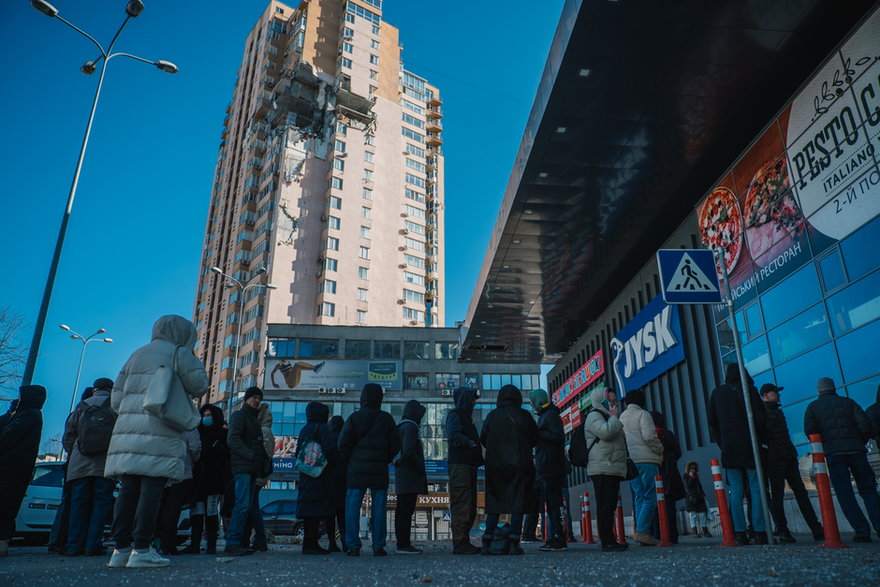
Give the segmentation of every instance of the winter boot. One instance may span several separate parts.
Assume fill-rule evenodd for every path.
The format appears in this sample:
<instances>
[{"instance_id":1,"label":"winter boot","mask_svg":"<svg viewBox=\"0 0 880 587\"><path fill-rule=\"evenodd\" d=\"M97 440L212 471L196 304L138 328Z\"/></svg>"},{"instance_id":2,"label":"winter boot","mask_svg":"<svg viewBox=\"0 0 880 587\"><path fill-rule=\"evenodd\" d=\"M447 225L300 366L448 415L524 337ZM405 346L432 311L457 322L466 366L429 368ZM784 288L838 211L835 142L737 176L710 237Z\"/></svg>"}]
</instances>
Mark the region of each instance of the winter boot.
<instances>
[{"instance_id":1,"label":"winter boot","mask_svg":"<svg viewBox=\"0 0 880 587\"><path fill-rule=\"evenodd\" d=\"M496 556L509 554L510 548L510 524L504 524L497 528L494 532L488 554Z\"/></svg>"},{"instance_id":2,"label":"winter boot","mask_svg":"<svg viewBox=\"0 0 880 587\"><path fill-rule=\"evenodd\" d=\"M217 553L217 547L216 549L218 534L217 532L208 532L206 538L207 546L206 550L206 554L210 554L212 555Z\"/></svg>"},{"instance_id":3,"label":"winter boot","mask_svg":"<svg viewBox=\"0 0 880 587\"><path fill-rule=\"evenodd\" d=\"M737 545L742 546L746 546L750 544L750 541L747 532L735 532L735 541Z\"/></svg>"},{"instance_id":4,"label":"winter boot","mask_svg":"<svg viewBox=\"0 0 880 587\"><path fill-rule=\"evenodd\" d=\"M520 536L511 536L510 538L509 555L523 555L524 551L520 544Z\"/></svg>"},{"instance_id":5,"label":"winter boot","mask_svg":"<svg viewBox=\"0 0 880 587\"><path fill-rule=\"evenodd\" d=\"M205 516L201 515L195 515L191 517L192 527L190 544L185 550L184 548L183 553L192 554L199 554L200 552L205 520Z\"/></svg>"},{"instance_id":6,"label":"winter boot","mask_svg":"<svg viewBox=\"0 0 880 587\"><path fill-rule=\"evenodd\" d=\"M690 530L690 535L697 537L701 536L700 535L698 531L697 527L691 527Z\"/></svg>"},{"instance_id":7,"label":"winter boot","mask_svg":"<svg viewBox=\"0 0 880 587\"><path fill-rule=\"evenodd\" d=\"M712 537L712 535L709 531L708 527L704 526L702 528L702 533L704 537Z\"/></svg>"}]
</instances>

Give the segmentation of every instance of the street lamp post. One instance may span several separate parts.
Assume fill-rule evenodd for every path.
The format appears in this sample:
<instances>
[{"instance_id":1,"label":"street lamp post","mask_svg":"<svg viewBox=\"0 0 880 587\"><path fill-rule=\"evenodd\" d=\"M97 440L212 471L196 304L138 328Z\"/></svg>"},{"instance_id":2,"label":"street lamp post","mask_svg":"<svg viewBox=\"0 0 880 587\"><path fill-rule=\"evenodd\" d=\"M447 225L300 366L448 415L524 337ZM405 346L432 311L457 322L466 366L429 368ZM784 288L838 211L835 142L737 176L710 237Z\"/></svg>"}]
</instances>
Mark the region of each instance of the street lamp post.
<instances>
[{"instance_id":1,"label":"street lamp post","mask_svg":"<svg viewBox=\"0 0 880 587\"><path fill-rule=\"evenodd\" d=\"M97 336L106 332L104 328L100 328L98 331L86 338L72 330L69 326L62 324L58 327L71 333L71 339L82 341L82 347L74 386L69 413L73 411L76 400L81 372L83 364L86 347L89 342L98 341L108 343L114 342L111 338L98 339Z\"/></svg>"},{"instance_id":2,"label":"street lamp post","mask_svg":"<svg viewBox=\"0 0 880 587\"><path fill-rule=\"evenodd\" d=\"M238 287L240 294L240 308L243 308L245 303L245 295L248 290L252 288L264 287L268 289L275 289L278 287L272 284L250 283L252 284L244 283L226 274L218 267L214 266L209 270L229 280L226 287ZM227 403L227 419L231 416L233 401L236 386L239 363L239 353L242 321L241 311L239 311L237 318L237 333L235 341L235 354L233 368L232 386ZM265 267L261 267L259 271L252 278L266 272Z\"/></svg>"},{"instance_id":3,"label":"street lamp post","mask_svg":"<svg viewBox=\"0 0 880 587\"><path fill-rule=\"evenodd\" d=\"M112 53L116 40L130 19L138 16L144 10L144 4L139 0L130 0L126 6L126 17L109 44L107 50L93 37L60 16L56 8L43 0L31 0L32 6L41 13L58 20L87 38L95 44L101 54L97 59L85 63L81 68L82 74L91 75L100 63L100 74L73 177L66 206L59 231L29 351L22 380L22 386L31 384L41 341L58 266L87 145L105 73L107 63L114 57L125 57L150 64L167 73L175 73L179 70L174 64L163 60L153 61L125 53Z\"/></svg>"}]
</instances>

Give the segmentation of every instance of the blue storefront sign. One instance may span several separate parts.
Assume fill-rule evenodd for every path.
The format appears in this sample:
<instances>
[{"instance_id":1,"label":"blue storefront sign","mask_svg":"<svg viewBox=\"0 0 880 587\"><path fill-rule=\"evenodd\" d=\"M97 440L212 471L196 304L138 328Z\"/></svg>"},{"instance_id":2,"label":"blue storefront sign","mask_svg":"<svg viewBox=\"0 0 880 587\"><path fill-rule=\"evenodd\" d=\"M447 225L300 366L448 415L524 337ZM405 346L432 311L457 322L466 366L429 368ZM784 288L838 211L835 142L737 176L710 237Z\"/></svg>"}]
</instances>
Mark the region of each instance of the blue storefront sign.
<instances>
[{"instance_id":1,"label":"blue storefront sign","mask_svg":"<svg viewBox=\"0 0 880 587\"><path fill-rule=\"evenodd\" d=\"M273 458L273 473L296 473L296 459L290 458Z\"/></svg>"},{"instance_id":2,"label":"blue storefront sign","mask_svg":"<svg viewBox=\"0 0 880 587\"><path fill-rule=\"evenodd\" d=\"M661 296L657 296L625 326L617 333L610 343L613 356L613 368L619 396L623 397L627 391L642 387L685 359L678 306L667 305Z\"/></svg>"}]
</instances>

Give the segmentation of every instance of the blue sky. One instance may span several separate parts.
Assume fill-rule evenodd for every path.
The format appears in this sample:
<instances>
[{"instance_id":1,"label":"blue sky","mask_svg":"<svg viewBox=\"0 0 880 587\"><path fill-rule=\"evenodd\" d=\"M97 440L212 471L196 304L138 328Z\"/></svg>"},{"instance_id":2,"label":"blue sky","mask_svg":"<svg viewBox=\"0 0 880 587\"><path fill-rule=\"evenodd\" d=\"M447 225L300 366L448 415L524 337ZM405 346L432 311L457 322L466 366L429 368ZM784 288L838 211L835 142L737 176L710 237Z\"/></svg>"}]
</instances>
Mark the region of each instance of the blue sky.
<instances>
[{"instance_id":1,"label":"blue sky","mask_svg":"<svg viewBox=\"0 0 880 587\"><path fill-rule=\"evenodd\" d=\"M166 313L191 316L209 194L225 106L230 100L245 37L265 7L264 0L217 0L209 4L168 0L147 0L145 12L130 22L115 48L148 58L169 60L180 66L180 74L170 76L150 66L125 59L111 60L98 108L62 257L34 379L50 391L45 411L44 440L61 433L69 405L81 346L57 326L63 322L86 336L102 326L115 343L89 343L79 390L99 376L114 377L132 350L148 342L153 320ZM460 4L385 0L384 19L400 29L406 67L440 87L443 96L446 169L446 325L464 319L564 0L469 3L463 20ZM6 112L0 158L3 180L0 246L6 262L0 283L0 303L26 320L21 343L29 343L97 78L81 75L79 66L98 55L88 39L32 9L28 0L8 0L0 5L0 46L5 57L5 91L0 93L0 111ZM95 2L53 1L63 16L105 43L122 21L125 0ZM1 390L0 397L15 396L15 391Z\"/></svg>"}]
</instances>

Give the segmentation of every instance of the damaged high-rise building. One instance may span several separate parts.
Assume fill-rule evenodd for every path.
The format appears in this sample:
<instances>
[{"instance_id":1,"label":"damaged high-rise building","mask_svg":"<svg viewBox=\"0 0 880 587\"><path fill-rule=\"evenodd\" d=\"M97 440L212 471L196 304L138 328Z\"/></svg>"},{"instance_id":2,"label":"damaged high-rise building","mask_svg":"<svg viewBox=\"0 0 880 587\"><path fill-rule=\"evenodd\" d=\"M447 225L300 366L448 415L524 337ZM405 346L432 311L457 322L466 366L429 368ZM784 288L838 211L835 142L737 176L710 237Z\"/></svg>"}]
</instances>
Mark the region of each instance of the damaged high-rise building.
<instances>
[{"instance_id":1,"label":"damaged high-rise building","mask_svg":"<svg viewBox=\"0 0 880 587\"><path fill-rule=\"evenodd\" d=\"M382 0L309 0L293 6L272 1L247 38L233 96L224 121L209 210L194 314L198 329L197 352L211 375L211 402L224 400L232 389L235 364L238 359L237 391L262 383L267 323L391 326L444 326L444 289L442 103L438 89L402 66L399 30L382 20ZM217 269L243 283L272 283L276 289L228 287L229 281L211 268Z\"/></svg>"}]
</instances>

